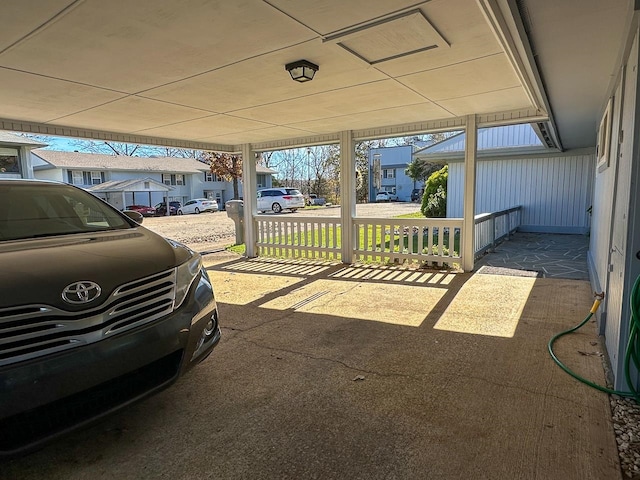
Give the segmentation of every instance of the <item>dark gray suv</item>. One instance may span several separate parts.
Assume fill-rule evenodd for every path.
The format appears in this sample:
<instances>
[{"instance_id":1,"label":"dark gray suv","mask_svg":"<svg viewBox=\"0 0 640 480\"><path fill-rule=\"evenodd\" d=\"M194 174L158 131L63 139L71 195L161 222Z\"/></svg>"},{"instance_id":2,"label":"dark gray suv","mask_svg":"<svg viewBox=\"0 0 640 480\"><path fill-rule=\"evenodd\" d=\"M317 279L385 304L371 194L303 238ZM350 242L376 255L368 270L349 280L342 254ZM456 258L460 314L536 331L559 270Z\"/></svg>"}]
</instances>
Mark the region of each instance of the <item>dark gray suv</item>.
<instances>
[{"instance_id":1,"label":"dark gray suv","mask_svg":"<svg viewBox=\"0 0 640 480\"><path fill-rule=\"evenodd\" d=\"M199 254L176 242L160 237L98 198L76 187L58 183L23 180L0 180L0 388L0 457L27 451L62 433L96 419L168 386L187 370L208 356L220 338L217 309L212 287Z\"/></svg>"}]
</instances>

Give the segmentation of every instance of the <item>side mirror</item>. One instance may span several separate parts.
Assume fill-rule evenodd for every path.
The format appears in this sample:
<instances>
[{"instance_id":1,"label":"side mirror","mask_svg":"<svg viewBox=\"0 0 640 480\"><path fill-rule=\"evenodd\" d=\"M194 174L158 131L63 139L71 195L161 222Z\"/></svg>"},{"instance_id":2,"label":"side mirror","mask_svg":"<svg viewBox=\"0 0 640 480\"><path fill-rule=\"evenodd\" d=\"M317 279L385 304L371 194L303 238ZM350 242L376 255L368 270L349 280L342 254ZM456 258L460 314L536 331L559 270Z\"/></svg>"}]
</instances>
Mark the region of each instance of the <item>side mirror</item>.
<instances>
[{"instance_id":1,"label":"side mirror","mask_svg":"<svg viewBox=\"0 0 640 480\"><path fill-rule=\"evenodd\" d=\"M121 212L131 219L139 224L143 224L143 218L142 214L136 211L128 210L123 210L125 211Z\"/></svg>"}]
</instances>

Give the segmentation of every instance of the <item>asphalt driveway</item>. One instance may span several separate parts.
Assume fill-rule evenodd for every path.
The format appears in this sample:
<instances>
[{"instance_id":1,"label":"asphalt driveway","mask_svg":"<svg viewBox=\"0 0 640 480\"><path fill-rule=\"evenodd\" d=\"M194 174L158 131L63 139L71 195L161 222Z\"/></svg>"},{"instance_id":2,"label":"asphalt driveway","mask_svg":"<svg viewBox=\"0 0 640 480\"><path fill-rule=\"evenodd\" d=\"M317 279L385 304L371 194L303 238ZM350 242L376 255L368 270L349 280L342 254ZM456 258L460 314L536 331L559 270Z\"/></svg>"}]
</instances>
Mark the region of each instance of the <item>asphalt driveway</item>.
<instances>
[{"instance_id":1,"label":"asphalt driveway","mask_svg":"<svg viewBox=\"0 0 640 480\"><path fill-rule=\"evenodd\" d=\"M223 340L210 358L168 390L90 428L71 435L27 457L0 466L2 480L61 479L388 479L617 479L620 475L607 396L572 380L551 361L545 348L548 337L582 319L592 303L588 281L462 274L367 266L352 267L317 263L208 256L209 268L215 286L222 316ZM600 356L577 353L596 351L594 328L563 340L557 353L581 373L597 381L603 380Z\"/></svg>"}]
</instances>

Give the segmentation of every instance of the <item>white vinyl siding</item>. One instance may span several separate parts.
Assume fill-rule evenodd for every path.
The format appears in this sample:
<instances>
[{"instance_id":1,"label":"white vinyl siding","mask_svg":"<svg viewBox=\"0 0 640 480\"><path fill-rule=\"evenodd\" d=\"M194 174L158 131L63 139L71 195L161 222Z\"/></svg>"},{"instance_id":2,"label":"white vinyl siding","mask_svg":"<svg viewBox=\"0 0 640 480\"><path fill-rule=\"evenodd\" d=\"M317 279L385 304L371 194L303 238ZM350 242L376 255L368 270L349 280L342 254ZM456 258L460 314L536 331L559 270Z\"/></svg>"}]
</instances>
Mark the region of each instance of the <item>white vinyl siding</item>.
<instances>
[{"instance_id":1,"label":"white vinyl siding","mask_svg":"<svg viewBox=\"0 0 640 480\"><path fill-rule=\"evenodd\" d=\"M534 158L479 160L477 166L476 201L476 214L500 210L519 205L523 206L521 225L521 230L555 233L587 233L590 223L590 216L587 210L591 205L592 197L593 174L595 166L595 154L581 154ZM447 200L447 217L453 218L463 217L464 166L463 162L451 162L449 166L449 172Z\"/></svg>"}]
</instances>

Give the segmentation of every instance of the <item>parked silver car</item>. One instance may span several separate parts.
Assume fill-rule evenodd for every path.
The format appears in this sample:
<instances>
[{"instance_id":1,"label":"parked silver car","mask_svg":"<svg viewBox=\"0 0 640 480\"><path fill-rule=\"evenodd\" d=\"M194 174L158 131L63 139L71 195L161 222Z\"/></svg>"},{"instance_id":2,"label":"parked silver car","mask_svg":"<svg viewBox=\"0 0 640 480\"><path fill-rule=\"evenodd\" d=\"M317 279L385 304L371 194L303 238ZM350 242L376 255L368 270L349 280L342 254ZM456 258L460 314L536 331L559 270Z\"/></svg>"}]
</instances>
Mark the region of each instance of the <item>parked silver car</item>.
<instances>
[{"instance_id":1,"label":"parked silver car","mask_svg":"<svg viewBox=\"0 0 640 480\"><path fill-rule=\"evenodd\" d=\"M218 206L217 201L203 198L199 198L197 199L192 199L186 202L183 206L178 208L177 213L178 215L187 214L198 214L204 212L214 212L218 211Z\"/></svg>"},{"instance_id":2,"label":"parked silver car","mask_svg":"<svg viewBox=\"0 0 640 480\"><path fill-rule=\"evenodd\" d=\"M284 209L288 209L294 212L299 208L305 208L305 199L301 192L295 188L285 187L279 187L277 188L271 188L258 191L257 206L257 210L260 212L265 212L270 210L275 213L279 213Z\"/></svg>"},{"instance_id":3,"label":"parked silver car","mask_svg":"<svg viewBox=\"0 0 640 480\"><path fill-rule=\"evenodd\" d=\"M376 196L376 202L385 202L398 201L398 199L397 195L391 192L384 191L380 191Z\"/></svg>"}]
</instances>

